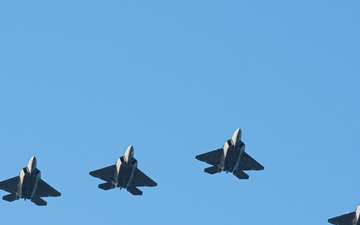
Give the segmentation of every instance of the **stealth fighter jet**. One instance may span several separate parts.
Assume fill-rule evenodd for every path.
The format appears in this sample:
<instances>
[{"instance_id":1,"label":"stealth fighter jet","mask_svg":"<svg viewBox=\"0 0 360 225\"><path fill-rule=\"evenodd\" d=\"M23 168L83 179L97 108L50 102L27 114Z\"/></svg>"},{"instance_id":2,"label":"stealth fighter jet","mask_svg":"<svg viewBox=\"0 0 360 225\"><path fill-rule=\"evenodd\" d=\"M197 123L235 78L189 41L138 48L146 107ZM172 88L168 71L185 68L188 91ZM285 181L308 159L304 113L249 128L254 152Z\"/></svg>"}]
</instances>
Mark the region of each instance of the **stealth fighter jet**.
<instances>
[{"instance_id":1,"label":"stealth fighter jet","mask_svg":"<svg viewBox=\"0 0 360 225\"><path fill-rule=\"evenodd\" d=\"M30 199L34 203L39 206L44 206L48 203L40 197L47 197L51 196L56 197L62 194L56 190L44 181L41 178L41 172L36 167L36 158L33 156L29 161L27 167L23 168L20 172L19 176L14 177L4 181L0 182L0 189L1 189L12 194L3 196L3 200L11 202L20 198L26 199Z\"/></svg>"},{"instance_id":2,"label":"stealth fighter jet","mask_svg":"<svg viewBox=\"0 0 360 225\"><path fill-rule=\"evenodd\" d=\"M329 223L337 225L360 225L359 217L360 213L360 206L359 204L354 212L352 212L336 217L332 218L328 220Z\"/></svg>"},{"instance_id":3,"label":"stealth fighter jet","mask_svg":"<svg viewBox=\"0 0 360 225\"><path fill-rule=\"evenodd\" d=\"M204 172L206 172L210 174L214 174L222 171L231 172L240 179L248 179L250 176L243 172L243 170L262 170L265 168L245 152L245 144L241 140L241 130L237 129L230 140L227 140L222 148L217 149L210 152L195 156L197 159L212 165L211 167L205 168Z\"/></svg>"},{"instance_id":4,"label":"stealth fighter jet","mask_svg":"<svg viewBox=\"0 0 360 225\"><path fill-rule=\"evenodd\" d=\"M124 188L132 194L135 195L142 195L143 192L135 187L140 186L157 186L157 183L151 179L140 170L137 168L138 162L133 156L134 150L133 146L129 146L126 151L124 156L117 159L116 164L97 170L90 172L90 175L101 179L107 182L98 185L99 189L108 190L117 187L121 189Z\"/></svg>"}]
</instances>

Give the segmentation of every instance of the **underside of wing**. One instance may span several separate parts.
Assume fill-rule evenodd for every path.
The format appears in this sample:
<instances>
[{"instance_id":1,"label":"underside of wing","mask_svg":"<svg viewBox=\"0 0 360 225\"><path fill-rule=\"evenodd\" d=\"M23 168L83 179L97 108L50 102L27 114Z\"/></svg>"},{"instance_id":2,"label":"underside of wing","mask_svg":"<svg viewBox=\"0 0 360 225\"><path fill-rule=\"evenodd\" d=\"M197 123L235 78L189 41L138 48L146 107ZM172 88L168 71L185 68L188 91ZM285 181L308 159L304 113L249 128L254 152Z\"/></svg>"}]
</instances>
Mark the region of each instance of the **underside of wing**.
<instances>
[{"instance_id":1,"label":"underside of wing","mask_svg":"<svg viewBox=\"0 0 360 225\"><path fill-rule=\"evenodd\" d=\"M255 160L249 155L245 152L244 152L242 156L241 161L240 169L243 170L262 170L265 168L262 165Z\"/></svg>"},{"instance_id":2,"label":"underside of wing","mask_svg":"<svg viewBox=\"0 0 360 225\"><path fill-rule=\"evenodd\" d=\"M40 178L38 185L37 196L40 197L48 197L53 196L51 197L56 197L61 195L61 193L59 192L44 181L41 179Z\"/></svg>"},{"instance_id":3,"label":"underside of wing","mask_svg":"<svg viewBox=\"0 0 360 225\"><path fill-rule=\"evenodd\" d=\"M103 180L109 182L113 180L115 175L116 167L117 166L113 165L97 170L93 171L89 173L90 175Z\"/></svg>"},{"instance_id":4,"label":"underside of wing","mask_svg":"<svg viewBox=\"0 0 360 225\"><path fill-rule=\"evenodd\" d=\"M195 156L197 157L195 158L199 160L215 166L216 165L218 165L220 161L220 159L223 153L223 148L219 148L221 149L214 150L200 155Z\"/></svg>"},{"instance_id":5,"label":"underside of wing","mask_svg":"<svg viewBox=\"0 0 360 225\"><path fill-rule=\"evenodd\" d=\"M157 183L150 178L141 171L142 170L136 169L134 179L133 177L132 184L134 186L157 186Z\"/></svg>"},{"instance_id":6,"label":"underside of wing","mask_svg":"<svg viewBox=\"0 0 360 225\"><path fill-rule=\"evenodd\" d=\"M351 212L351 213L346 214L336 217L329 219L328 222L332 224L339 225L353 225L353 221L355 217L355 212Z\"/></svg>"},{"instance_id":7,"label":"underside of wing","mask_svg":"<svg viewBox=\"0 0 360 225\"><path fill-rule=\"evenodd\" d=\"M1 182L0 183L0 189L1 189L8 192L13 193L15 193L17 191L19 180L19 176L17 176L3 181Z\"/></svg>"}]
</instances>

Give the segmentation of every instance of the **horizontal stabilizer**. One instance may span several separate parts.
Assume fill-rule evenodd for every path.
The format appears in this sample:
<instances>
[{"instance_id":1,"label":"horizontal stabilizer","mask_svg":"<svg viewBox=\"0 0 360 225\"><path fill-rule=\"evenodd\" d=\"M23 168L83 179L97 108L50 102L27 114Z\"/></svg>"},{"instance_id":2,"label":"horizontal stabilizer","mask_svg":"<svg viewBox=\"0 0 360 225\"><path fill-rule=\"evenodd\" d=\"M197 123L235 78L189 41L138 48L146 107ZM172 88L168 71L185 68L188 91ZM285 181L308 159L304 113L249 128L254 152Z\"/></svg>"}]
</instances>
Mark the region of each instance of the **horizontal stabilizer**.
<instances>
[{"instance_id":1,"label":"horizontal stabilizer","mask_svg":"<svg viewBox=\"0 0 360 225\"><path fill-rule=\"evenodd\" d=\"M131 194L136 195L142 195L143 192L142 191L135 187L130 187L132 188L128 188L127 191L129 191Z\"/></svg>"},{"instance_id":2,"label":"horizontal stabilizer","mask_svg":"<svg viewBox=\"0 0 360 225\"><path fill-rule=\"evenodd\" d=\"M249 177L249 175L245 173L241 170L237 170L239 171L233 173L234 175L240 179L248 179Z\"/></svg>"},{"instance_id":3,"label":"horizontal stabilizer","mask_svg":"<svg viewBox=\"0 0 360 225\"><path fill-rule=\"evenodd\" d=\"M219 167L217 166L214 166L206 168L205 167L204 172L211 174L214 174L220 172L221 171Z\"/></svg>"},{"instance_id":4,"label":"horizontal stabilizer","mask_svg":"<svg viewBox=\"0 0 360 225\"><path fill-rule=\"evenodd\" d=\"M35 204L39 206L46 206L47 204L47 202L42 199L43 198L37 197L31 200L34 204Z\"/></svg>"},{"instance_id":5,"label":"horizontal stabilizer","mask_svg":"<svg viewBox=\"0 0 360 225\"><path fill-rule=\"evenodd\" d=\"M7 200L5 201L11 202L18 199L17 195L14 193L11 194L3 196L3 200Z\"/></svg>"},{"instance_id":6,"label":"horizontal stabilizer","mask_svg":"<svg viewBox=\"0 0 360 225\"><path fill-rule=\"evenodd\" d=\"M99 184L98 186L100 189L107 190L114 188L114 185L111 183L110 182L106 182L106 183Z\"/></svg>"}]
</instances>

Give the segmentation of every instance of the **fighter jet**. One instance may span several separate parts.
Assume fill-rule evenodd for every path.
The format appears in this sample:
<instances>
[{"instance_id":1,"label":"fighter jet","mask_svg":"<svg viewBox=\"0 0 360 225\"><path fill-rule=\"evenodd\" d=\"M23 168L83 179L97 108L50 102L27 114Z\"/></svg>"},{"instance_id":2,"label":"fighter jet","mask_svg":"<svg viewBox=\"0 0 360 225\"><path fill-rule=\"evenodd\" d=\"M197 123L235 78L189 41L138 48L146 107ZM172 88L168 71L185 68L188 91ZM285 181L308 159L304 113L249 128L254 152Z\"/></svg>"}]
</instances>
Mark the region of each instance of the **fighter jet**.
<instances>
[{"instance_id":1,"label":"fighter jet","mask_svg":"<svg viewBox=\"0 0 360 225\"><path fill-rule=\"evenodd\" d=\"M25 199L23 200L30 199L34 203L39 206L44 206L48 203L40 197L47 197L51 196L56 197L62 194L56 190L44 181L41 178L41 174L40 170L36 168L37 163L34 155L29 161L27 167L23 168L20 172L19 176L14 177L4 181L0 182L0 189L1 189L12 194L3 196L3 200L11 202L20 198Z\"/></svg>"},{"instance_id":2,"label":"fighter jet","mask_svg":"<svg viewBox=\"0 0 360 225\"><path fill-rule=\"evenodd\" d=\"M113 165L97 170L90 172L90 175L101 179L107 182L98 185L99 188L105 190L114 189L112 188L119 187L120 189L124 188L132 194L135 195L142 195L143 192L135 187L140 186L157 186L157 183L151 179L140 170L139 170L137 166L138 164L137 160L133 156L134 152L134 148L130 145L127 149L124 156L118 158L115 165Z\"/></svg>"},{"instance_id":3,"label":"fighter jet","mask_svg":"<svg viewBox=\"0 0 360 225\"><path fill-rule=\"evenodd\" d=\"M196 159L200 160L212 165L211 167L205 168L204 172L206 172L210 174L214 174L222 171L231 172L240 179L248 179L249 175L243 172L243 170L262 170L265 168L245 152L245 144L241 140L242 131L238 128L233 135L231 139L226 141L222 148L217 149L210 152L199 155L196 156Z\"/></svg>"},{"instance_id":4,"label":"fighter jet","mask_svg":"<svg viewBox=\"0 0 360 225\"><path fill-rule=\"evenodd\" d=\"M360 216L360 206L359 204L354 212L351 212L340 216L329 219L328 220L329 223L339 225L360 225L359 214Z\"/></svg>"}]
</instances>

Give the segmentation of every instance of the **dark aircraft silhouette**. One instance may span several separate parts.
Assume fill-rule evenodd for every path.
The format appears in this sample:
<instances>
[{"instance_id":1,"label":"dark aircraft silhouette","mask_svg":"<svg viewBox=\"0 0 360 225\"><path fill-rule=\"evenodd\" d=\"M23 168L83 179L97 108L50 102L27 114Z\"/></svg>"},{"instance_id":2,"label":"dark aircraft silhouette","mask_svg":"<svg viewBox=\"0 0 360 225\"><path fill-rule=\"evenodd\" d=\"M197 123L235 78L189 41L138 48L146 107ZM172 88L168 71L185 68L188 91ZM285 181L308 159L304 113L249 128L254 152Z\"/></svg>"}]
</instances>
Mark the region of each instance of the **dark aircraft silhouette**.
<instances>
[{"instance_id":1,"label":"dark aircraft silhouette","mask_svg":"<svg viewBox=\"0 0 360 225\"><path fill-rule=\"evenodd\" d=\"M245 144L241 140L241 130L237 129L231 139L226 141L223 147L216 150L199 155L196 156L196 159L207 163L212 165L211 167L205 168L204 172L206 172L210 174L214 174L222 171L231 172L240 179L248 179L250 176L243 172L245 170L262 170L265 168L245 152Z\"/></svg>"},{"instance_id":2,"label":"dark aircraft silhouette","mask_svg":"<svg viewBox=\"0 0 360 225\"><path fill-rule=\"evenodd\" d=\"M26 199L30 199L34 203L39 206L44 206L48 203L40 197L47 197L51 196L56 197L62 194L56 190L44 181L41 178L41 172L36 167L37 162L34 155L30 160L27 166L21 170L19 176L14 177L4 181L0 182L0 189L12 193L3 197L3 201L4 200L11 202L18 199L22 198L26 200Z\"/></svg>"},{"instance_id":3,"label":"dark aircraft silhouette","mask_svg":"<svg viewBox=\"0 0 360 225\"><path fill-rule=\"evenodd\" d=\"M126 151L124 156L117 159L116 164L97 170L90 172L90 175L101 179L107 182L98 185L99 189L108 190L117 187L121 189L124 188L132 194L135 195L142 195L143 192L135 187L140 186L157 186L157 183L151 179L140 170L139 170L137 166L138 162L133 156L134 150L133 146L129 146Z\"/></svg>"},{"instance_id":4,"label":"dark aircraft silhouette","mask_svg":"<svg viewBox=\"0 0 360 225\"><path fill-rule=\"evenodd\" d=\"M332 224L339 225L360 225L359 217L360 213L360 206L359 204L354 212L351 212L343 215L332 218L331 218L327 221Z\"/></svg>"}]
</instances>

